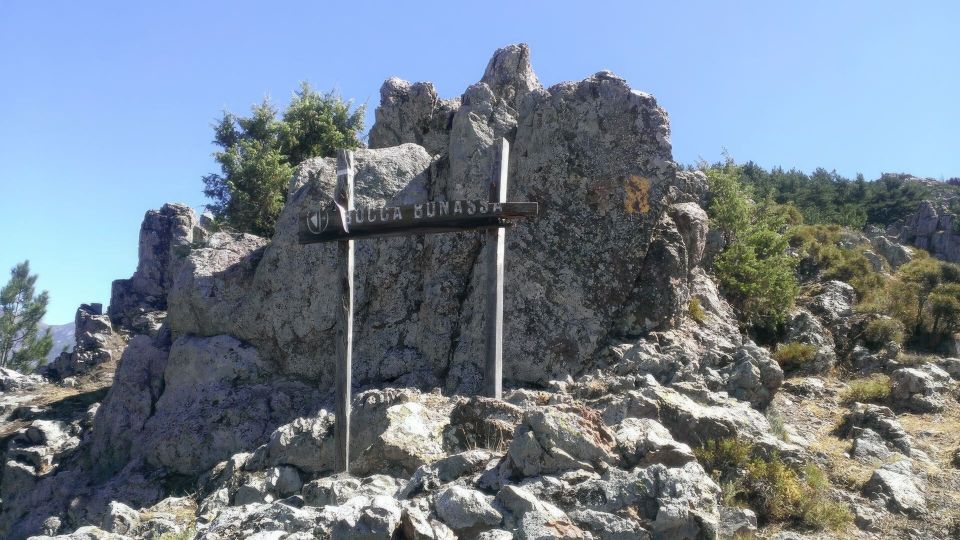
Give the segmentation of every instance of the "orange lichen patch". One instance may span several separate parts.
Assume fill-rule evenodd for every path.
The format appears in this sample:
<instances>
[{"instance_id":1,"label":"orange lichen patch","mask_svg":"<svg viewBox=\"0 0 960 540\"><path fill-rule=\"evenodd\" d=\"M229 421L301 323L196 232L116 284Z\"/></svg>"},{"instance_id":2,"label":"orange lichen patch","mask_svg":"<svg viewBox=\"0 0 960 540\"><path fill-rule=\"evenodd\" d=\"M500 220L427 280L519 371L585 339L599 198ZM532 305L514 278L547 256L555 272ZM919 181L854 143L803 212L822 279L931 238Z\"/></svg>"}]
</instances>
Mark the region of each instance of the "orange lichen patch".
<instances>
[{"instance_id":1,"label":"orange lichen patch","mask_svg":"<svg viewBox=\"0 0 960 540\"><path fill-rule=\"evenodd\" d=\"M651 185L649 179L634 175L627 178L624 203L626 213L646 213L650 210L649 196Z\"/></svg>"}]
</instances>

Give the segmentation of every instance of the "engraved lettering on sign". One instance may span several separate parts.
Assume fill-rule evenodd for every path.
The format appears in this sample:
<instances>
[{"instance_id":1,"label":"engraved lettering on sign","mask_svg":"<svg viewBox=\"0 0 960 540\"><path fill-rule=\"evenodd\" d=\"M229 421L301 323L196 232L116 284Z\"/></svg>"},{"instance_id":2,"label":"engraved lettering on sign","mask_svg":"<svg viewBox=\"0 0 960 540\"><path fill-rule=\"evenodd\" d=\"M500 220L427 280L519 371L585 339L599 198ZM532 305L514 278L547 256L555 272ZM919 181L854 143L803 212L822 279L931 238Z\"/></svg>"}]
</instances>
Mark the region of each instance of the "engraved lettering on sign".
<instances>
[{"instance_id":1,"label":"engraved lettering on sign","mask_svg":"<svg viewBox=\"0 0 960 540\"><path fill-rule=\"evenodd\" d=\"M450 201L431 201L402 206L377 206L363 207L343 212L337 208L327 206L322 209L309 211L302 216L300 224L300 239L302 243L322 242L347 238L355 238L436 232L442 232L460 229L480 229L501 227L518 218L537 216L537 204L525 202L494 202L482 200L454 200Z\"/></svg>"}]
</instances>

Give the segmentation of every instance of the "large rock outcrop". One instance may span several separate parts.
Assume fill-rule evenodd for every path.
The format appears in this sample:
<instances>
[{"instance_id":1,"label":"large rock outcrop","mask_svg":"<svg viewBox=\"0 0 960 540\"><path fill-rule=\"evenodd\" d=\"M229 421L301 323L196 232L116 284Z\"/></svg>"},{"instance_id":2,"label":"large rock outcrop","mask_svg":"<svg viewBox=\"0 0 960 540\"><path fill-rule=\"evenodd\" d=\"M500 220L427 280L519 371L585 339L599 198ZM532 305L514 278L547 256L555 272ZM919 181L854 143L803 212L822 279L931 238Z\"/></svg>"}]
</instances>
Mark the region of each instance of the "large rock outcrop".
<instances>
[{"instance_id":1,"label":"large rock outcrop","mask_svg":"<svg viewBox=\"0 0 960 540\"><path fill-rule=\"evenodd\" d=\"M114 331L109 317L103 314L101 304L81 304L75 315L74 350L61 352L56 359L43 368L43 374L54 379L62 379L89 371L96 365L118 358L125 345L123 339Z\"/></svg>"},{"instance_id":2,"label":"large rock outcrop","mask_svg":"<svg viewBox=\"0 0 960 540\"><path fill-rule=\"evenodd\" d=\"M194 239L195 229L199 228L199 220L191 208L182 204L166 204L159 210L150 210L146 212L140 231L138 267L131 278L115 280L112 285L111 299L108 313L114 324L145 331L154 325L149 316L153 312L166 310L167 304L167 294L183 260L189 252Z\"/></svg>"},{"instance_id":3,"label":"large rock outcrop","mask_svg":"<svg viewBox=\"0 0 960 540\"><path fill-rule=\"evenodd\" d=\"M671 326L684 316L691 292L688 285L703 253L706 219L695 203L700 193L684 193L677 187L704 186L700 179L680 178L671 157L667 115L650 95L631 90L625 81L608 72L542 89L532 71L526 45L499 49L479 82L469 87L460 100L439 101L428 83L409 84L392 78L385 84L370 144L394 147L357 150L356 198L359 206L485 197L493 152L501 137L511 140L509 199L537 201L542 209L539 218L515 225L508 233L506 281L504 372L507 383L543 383L590 367L597 353L619 337L639 336L654 328ZM328 388L333 376L336 327L333 306L339 292L335 280L335 246L327 245L299 246L296 239L297 218L305 209L328 204L336 176L333 160L315 159L303 163L296 173L274 237L262 250L257 242L224 238L189 254L168 295L169 323L175 335L230 335L255 346L280 373L310 377ZM447 391L474 392L480 387L484 315L482 236L477 233L452 234L357 241L354 376L358 384L394 383L444 387ZM655 289L645 286L651 275L667 279Z\"/></svg>"},{"instance_id":4,"label":"large rock outcrop","mask_svg":"<svg viewBox=\"0 0 960 540\"><path fill-rule=\"evenodd\" d=\"M899 241L925 250L937 257L950 262L960 262L960 238L956 226L956 216L950 210L946 202L938 201L924 200L919 205L915 213L909 216L897 232Z\"/></svg>"}]
</instances>

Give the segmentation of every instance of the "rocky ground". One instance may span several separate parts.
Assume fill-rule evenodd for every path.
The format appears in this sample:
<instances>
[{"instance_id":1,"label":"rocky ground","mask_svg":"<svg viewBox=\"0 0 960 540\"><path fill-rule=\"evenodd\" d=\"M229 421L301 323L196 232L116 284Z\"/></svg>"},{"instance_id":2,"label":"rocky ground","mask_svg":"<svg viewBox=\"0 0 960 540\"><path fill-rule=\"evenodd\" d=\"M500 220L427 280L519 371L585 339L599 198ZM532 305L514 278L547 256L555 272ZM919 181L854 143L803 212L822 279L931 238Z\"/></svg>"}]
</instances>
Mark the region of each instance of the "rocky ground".
<instances>
[{"instance_id":1,"label":"rocky ground","mask_svg":"<svg viewBox=\"0 0 960 540\"><path fill-rule=\"evenodd\" d=\"M873 351L862 343L859 330L869 317L855 312L856 294L847 282L812 279L786 325L787 339L815 347L815 362L787 374L766 349L740 333L734 312L717 290L707 264L717 248L709 233L704 175L680 170L671 160L668 117L654 100L609 72L544 89L533 73L525 45L497 50L480 81L455 100L440 100L430 83L385 82L369 148L356 151L358 205L479 197L499 137L511 140L511 199L541 202L541 218L509 229L508 248L504 400L478 397L483 322L481 240L475 233L358 242L351 475L334 475L331 381L335 349L333 248L296 244L297 215L329 200L336 174L332 160L312 159L298 167L274 238L218 232L184 205L169 204L146 214L141 230L138 267L132 278L115 281L110 308L80 306L75 347L39 377L0 372L4 464L0 484L0 536L10 538L291 539L314 538L494 539L563 538L943 538L958 534L959 359L912 355L891 342ZM884 230L849 234L866 245L879 268L897 267L915 254ZM864 378L887 376L886 393L855 392Z\"/></svg>"}]
</instances>

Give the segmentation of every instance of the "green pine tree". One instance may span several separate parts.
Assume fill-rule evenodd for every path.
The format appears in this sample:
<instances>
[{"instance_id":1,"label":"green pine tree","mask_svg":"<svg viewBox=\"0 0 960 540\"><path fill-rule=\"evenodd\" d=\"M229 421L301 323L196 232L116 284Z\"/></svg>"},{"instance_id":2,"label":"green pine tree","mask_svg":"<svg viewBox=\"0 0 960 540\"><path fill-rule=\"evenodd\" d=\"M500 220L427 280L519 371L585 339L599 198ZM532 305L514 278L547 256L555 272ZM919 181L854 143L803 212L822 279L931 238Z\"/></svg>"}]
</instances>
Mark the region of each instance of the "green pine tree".
<instances>
[{"instance_id":1,"label":"green pine tree","mask_svg":"<svg viewBox=\"0 0 960 540\"><path fill-rule=\"evenodd\" d=\"M267 100L253 107L251 116L242 118L226 112L214 127L215 135L214 143L223 149L213 154L222 171L204 177L205 195L214 201L206 206L222 224L241 232L248 232L262 236L271 236L286 199L287 186L294 168L306 158L332 156L339 148L354 148L361 145L358 134L363 127L365 107L358 107L351 112L349 103L332 93L320 94L304 82L282 116L278 118L278 110Z\"/></svg>"},{"instance_id":2,"label":"green pine tree","mask_svg":"<svg viewBox=\"0 0 960 540\"><path fill-rule=\"evenodd\" d=\"M34 287L38 276L30 274L29 261L25 261L12 268L10 281L0 291L0 367L12 368L24 372L32 372L52 349L53 341L48 330L40 334L40 323L46 312L49 296L47 290L36 295Z\"/></svg>"}]
</instances>

